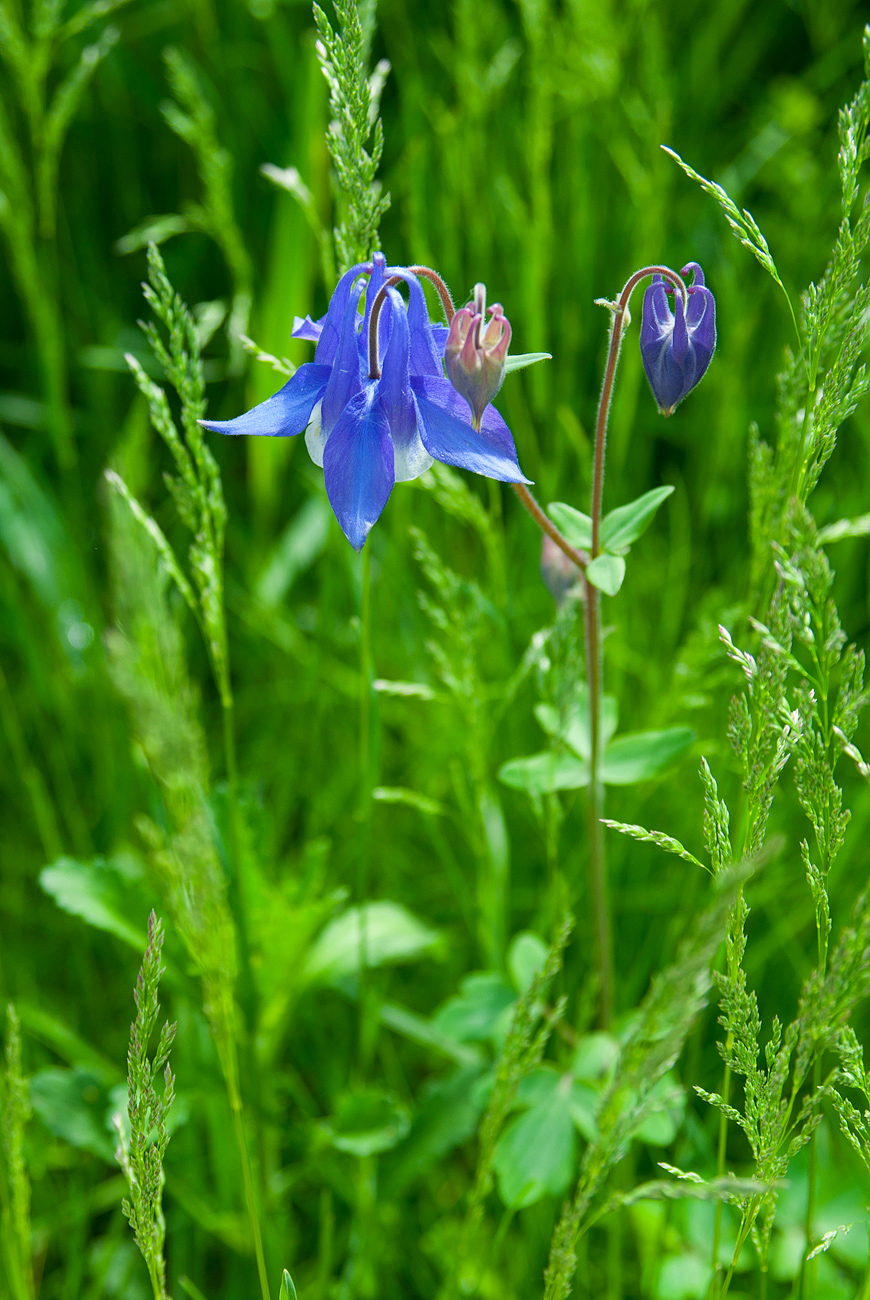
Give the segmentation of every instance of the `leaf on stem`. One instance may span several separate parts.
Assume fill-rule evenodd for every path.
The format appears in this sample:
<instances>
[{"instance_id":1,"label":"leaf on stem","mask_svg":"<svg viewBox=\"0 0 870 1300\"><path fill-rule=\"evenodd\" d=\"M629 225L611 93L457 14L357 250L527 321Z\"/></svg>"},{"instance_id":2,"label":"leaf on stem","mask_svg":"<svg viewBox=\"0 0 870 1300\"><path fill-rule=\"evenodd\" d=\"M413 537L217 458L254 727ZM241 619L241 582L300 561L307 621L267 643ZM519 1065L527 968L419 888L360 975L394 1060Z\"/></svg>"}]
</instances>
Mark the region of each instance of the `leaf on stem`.
<instances>
[{"instance_id":1,"label":"leaf on stem","mask_svg":"<svg viewBox=\"0 0 870 1300\"><path fill-rule=\"evenodd\" d=\"M665 485L651 490L634 501L609 512L602 521L601 534L602 547L607 551L616 552L628 547L645 532L659 507L674 490L673 485Z\"/></svg>"},{"instance_id":2,"label":"leaf on stem","mask_svg":"<svg viewBox=\"0 0 870 1300\"><path fill-rule=\"evenodd\" d=\"M606 552L597 557L588 564L585 571L586 579L609 596L615 596L620 589L624 579L626 568L625 559L620 555L613 555Z\"/></svg>"}]
</instances>

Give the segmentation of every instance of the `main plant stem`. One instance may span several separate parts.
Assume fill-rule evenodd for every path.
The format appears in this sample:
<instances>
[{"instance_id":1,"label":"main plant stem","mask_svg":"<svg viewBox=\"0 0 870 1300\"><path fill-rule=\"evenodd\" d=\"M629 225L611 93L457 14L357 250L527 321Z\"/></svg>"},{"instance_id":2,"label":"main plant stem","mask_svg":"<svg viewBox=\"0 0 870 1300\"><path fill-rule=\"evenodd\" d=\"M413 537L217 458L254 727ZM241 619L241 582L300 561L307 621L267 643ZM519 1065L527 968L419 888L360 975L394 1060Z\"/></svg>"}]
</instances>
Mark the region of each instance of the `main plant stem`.
<instances>
[{"instance_id":1,"label":"main plant stem","mask_svg":"<svg viewBox=\"0 0 870 1300\"><path fill-rule=\"evenodd\" d=\"M537 504L523 484L513 484L514 490L538 525L580 569L584 588L587 680L590 718L590 779L588 791L589 849L590 882L599 984L599 1022L602 1029L609 1028L613 1012L613 946L602 819L604 794L602 775L603 659L600 589L587 577L587 565L602 553L601 532L607 427L615 377L624 329L629 320L628 307L633 290L642 279L657 274L669 279L682 295L684 310L687 305L687 290L682 278L668 267L653 265L632 274L616 302L598 300L612 312L610 343L596 422L591 508L592 534L591 555L578 551L570 545Z\"/></svg>"}]
</instances>

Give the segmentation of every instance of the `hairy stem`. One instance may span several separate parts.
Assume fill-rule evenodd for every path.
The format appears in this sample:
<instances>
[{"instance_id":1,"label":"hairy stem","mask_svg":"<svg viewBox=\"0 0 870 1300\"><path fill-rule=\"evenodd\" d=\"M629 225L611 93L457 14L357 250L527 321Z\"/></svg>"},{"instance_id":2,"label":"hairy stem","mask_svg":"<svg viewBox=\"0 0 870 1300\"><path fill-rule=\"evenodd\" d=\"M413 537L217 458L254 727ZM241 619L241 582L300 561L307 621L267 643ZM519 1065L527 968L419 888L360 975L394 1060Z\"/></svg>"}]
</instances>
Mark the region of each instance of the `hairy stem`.
<instances>
[{"instance_id":1,"label":"hairy stem","mask_svg":"<svg viewBox=\"0 0 870 1300\"><path fill-rule=\"evenodd\" d=\"M579 550L570 545L542 509L524 484L515 483L510 484L526 509L544 533L551 538L554 542L577 566L581 571L585 570L590 558L585 551Z\"/></svg>"},{"instance_id":2,"label":"hairy stem","mask_svg":"<svg viewBox=\"0 0 870 1300\"><path fill-rule=\"evenodd\" d=\"M613 968L612 935L602 818L603 800L601 725L603 710L603 661L600 590L585 579L587 676L590 704L590 778L588 804L589 828L590 876L599 978L599 1023L604 1030L610 1025L613 1009ZM631 294L640 280L657 273L670 280L682 295L685 308L688 290L680 276L665 266L648 266L634 273L628 280L616 302L606 304L612 312L610 343L596 422L591 509L592 529L591 559L601 554L601 531L607 427L615 377Z\"/></svg>"}]
</instances>

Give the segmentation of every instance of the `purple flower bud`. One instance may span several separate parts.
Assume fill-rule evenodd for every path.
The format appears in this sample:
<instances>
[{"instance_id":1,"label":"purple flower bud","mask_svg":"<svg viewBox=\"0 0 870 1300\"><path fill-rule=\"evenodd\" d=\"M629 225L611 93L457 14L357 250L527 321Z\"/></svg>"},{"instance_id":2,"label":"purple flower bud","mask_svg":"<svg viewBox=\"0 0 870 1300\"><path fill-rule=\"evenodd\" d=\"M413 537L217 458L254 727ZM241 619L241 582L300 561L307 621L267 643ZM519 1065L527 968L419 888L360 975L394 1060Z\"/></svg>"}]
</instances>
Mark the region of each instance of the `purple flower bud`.
<instances>
[{"instance_id":1,"label":"purple flower bud","mask_svg":"<svg viewBox=\"0 0 870 1300\"><path fill-rule=\"evenodd\" d=\"M486 290L484 284L476 284L474 294L474 304L456 311L451 323L445 349L445 363L448 377L452 385L466 400L471 409L473 428L479 429L483 413L501 386L511 334L511 327L499 303L486 310ZM488 313L492 319L485 325L484 318Z\"/></svg>"},{"instance_id":2,"label":"purple flower bud","mask_svg":"<svg viewBox=\"0 0 870 1300\"><path fill-rule=\"evenodd\" d=\"M688 288L688 307L684 314L682 295L677 291L673 310L667 298L676 291L660 276L656 275L644 294L640 343L643 364L655 398L663 415L670 416L678 404L698 383L707 369L716 345L715 303L712 293L705 285L703 272L697 263L689 263L680 270L683 277L693 273L693 282Z\"/></svg>"},{"instance_id":3,"label":"purple flower bud","mask_svg":"<svg viewBox=\"0 0 870 1300\"><path fill-rule=\"evenodd\" d=\"M542 538L542 544L540 570L542 578L556 603L560 607L571 594L580 591L579 583L580 577L579 571L574 563L556 544L548 535L544 534Z\"/></svg>"}]
</instances>

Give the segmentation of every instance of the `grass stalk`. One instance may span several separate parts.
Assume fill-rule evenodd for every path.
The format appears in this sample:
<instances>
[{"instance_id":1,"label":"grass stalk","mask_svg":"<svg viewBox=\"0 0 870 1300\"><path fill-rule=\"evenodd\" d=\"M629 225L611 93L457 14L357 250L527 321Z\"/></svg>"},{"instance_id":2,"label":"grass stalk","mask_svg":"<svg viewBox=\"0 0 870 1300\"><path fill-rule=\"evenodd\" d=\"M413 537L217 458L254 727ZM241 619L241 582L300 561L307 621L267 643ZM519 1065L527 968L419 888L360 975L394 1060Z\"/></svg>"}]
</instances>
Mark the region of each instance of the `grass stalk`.
<instances>
[{"instance_id":1,"label":"grass stalk","mask_svg":"<svg viewBox=\"0 0 870 1300\"><path fill-rule=\"evenodd\" d=\"M238 1088L230 1087L230 1097L234 1134L241 1161L245 1202L251 1230L261 1292L262 1300L271 1300L263 1247L262 1235L256 1202L252 1172L244 1126L242 1103Z\"/></svg>"}]
</instances>

